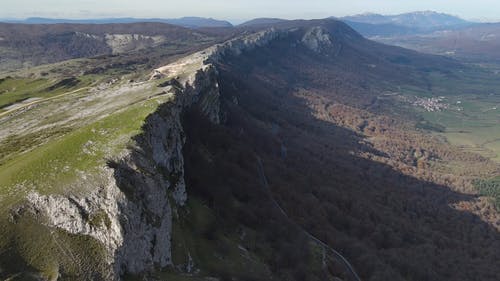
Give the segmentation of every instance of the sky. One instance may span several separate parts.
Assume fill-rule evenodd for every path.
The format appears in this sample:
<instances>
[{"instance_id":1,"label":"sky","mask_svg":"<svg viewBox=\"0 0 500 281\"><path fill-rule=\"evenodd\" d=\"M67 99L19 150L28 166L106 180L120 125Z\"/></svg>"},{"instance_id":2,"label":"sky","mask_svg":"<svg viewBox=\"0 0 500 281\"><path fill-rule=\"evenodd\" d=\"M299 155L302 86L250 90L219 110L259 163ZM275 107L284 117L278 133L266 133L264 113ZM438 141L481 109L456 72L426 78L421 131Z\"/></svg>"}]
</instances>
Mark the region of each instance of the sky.
<instances>
[{"instance_id":1,"label":"sky","mask_svg":"<svg viewBox=\"0 0 500 281\"><path fill-rule=\"evenodd\" d=\"M500 20L500 1L496 0L252 0L248 1L238 0L0 0L0 18L16 18L39 17L62 18L106 18L110 17L173 18L185 16L197 16L218 18L236 22L259 17L276 17L290 19L300 19L322 18L333 16L337 17L368 12L387 14L395 14L414 11L430 10L452 14L471 20Z\"/></svg>"}]
</instances>

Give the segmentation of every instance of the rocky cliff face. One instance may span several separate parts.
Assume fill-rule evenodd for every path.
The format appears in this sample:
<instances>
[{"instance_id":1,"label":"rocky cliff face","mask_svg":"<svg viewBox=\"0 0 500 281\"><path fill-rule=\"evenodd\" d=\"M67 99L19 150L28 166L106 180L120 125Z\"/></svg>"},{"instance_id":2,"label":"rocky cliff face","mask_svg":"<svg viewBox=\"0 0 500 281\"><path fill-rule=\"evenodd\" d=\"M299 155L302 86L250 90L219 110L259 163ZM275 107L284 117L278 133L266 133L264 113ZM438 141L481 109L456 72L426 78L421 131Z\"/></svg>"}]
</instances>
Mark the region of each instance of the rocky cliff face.
<instances>
[{"instance_id":1,"label":"rocky cliff face","mask_svg":"<svg viewBox=\"0 0 500 281\"><path fill-rule=\"evenodd\" d=\"M105 256L101 257L109 266L109 271L102 273L102 280L119 279L123 273L139 273L172 264L171 251L171 234L173 209L184 205L187 199L186 188L184 180L184 162L182 150L185 139L181 122L181 115L185 109L194 106L198 107L212 123L221 122L221 113L217 75L217 71L214 65L226 55L238 55L244 52L267 44L273 40L286 36L287 32L271 29L235 39L217 45L155 70L152 75L153 84L155 78L163 78L168 82L160 85L167 92L174 93L175 100L161 105L158 110L147 118L143 127L143 132L134 139L134 146L119 158L110 160L96 179L87 179L85 184L88 191L69 195L41 195L35 192L30 193L22 209L27 210L40 222L52 229L62 230L71 234L88 236L102 244L105 250ZM319 30L311 30L304 38L304 44L309 47L323 47L331 39Z\"/></svg>"},{"instance_id":2,"label":"rocky cliff face","mask_svg":"<svg viewBox=\"0 0 500 281\"><path fill-rule=\"evenodd\" d=\"M329 49L333 46L332 39L329 33L324 29L320 27L314 27L309 30L303 37L301 41L307 47L313 51L318 53Z\"/></svg>"},{"instance_id":3,"label":"rocky cliff face","mask_svg":"<svg viewBox=\"0 0 500 281\"><path fill-rule=\"evenodd\" d=\"M171 239L172 207L183 205L187 199L184 178L182 147L185 140L181 124L181 114L184 109L196 103L200 105L214 123L219 121L218 92L215 71L212 67L206 67L193 73L192 83L185 83L181 89L175 89L169 86L164 90L175 92L176 98L173 102L161 105L158 110L147 118L141 135L137 136L135 140L136 145L119 159L109 161L108 167L103 167L99 180L89 179L87 188L92 192L79 195L54 195L46 196L33 192L28 197L28 203L23 208L28 210L47 226L63 230L72 234L89 236L101 243L107 251L104 258L113 270L104 273L104 279L118 279L122 273L138 273L149 270L155 266L164 267L171 263L170 243Z\"/></svg>"},{"instance_id":4,"label":"rocky cliff face","mask_svg":"<svg viewBox=\"0 0 500 281\"><path fill-rule=\"evenodd\" d=\"M129 51L136 50L158 45L166 41L166 37L161 35L151 36L144 35L140 34L104 34L104 40L108 46L112 49L113 54L123 53Z\"/></svg>"}]
</instances>

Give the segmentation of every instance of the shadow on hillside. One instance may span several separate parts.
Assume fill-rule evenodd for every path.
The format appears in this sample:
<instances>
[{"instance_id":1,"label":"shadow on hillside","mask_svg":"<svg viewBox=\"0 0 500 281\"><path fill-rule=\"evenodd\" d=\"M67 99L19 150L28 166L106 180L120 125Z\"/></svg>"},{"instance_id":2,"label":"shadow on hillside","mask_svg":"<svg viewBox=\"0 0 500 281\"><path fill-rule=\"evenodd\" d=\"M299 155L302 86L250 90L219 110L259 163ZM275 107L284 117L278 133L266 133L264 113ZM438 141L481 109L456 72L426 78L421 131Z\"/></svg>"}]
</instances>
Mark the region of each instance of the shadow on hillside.
<instances>
[{"instance_id":1,"label":"shadow on hillside","mask_svg":"<svg viewBox=\"0 0 500 281\"><path fill-rule=\"evenodd\" d=\"M346 256L365 280L500 280L500 232L471 213L456 210L451 205L465 201L474 201L477 197L455 192L446 187L405 175L387 165L357 156L355 152L382 153L365 144L362 137L354 132L315 118L305 100L292 94L294 89L312 81L304 81L298 74L305 68L314 68L315 61L301 54L278 53L267 47L229 60L219 67L225 121L222 126L210 124L193 111L187 115L184 122L187 138L185 150L188 192L204 199L226 220L237 221L263 232L272 245L277 238L287 240L292 233L280 224L286 223L269 203L259 181L255 156L262 158L272 193L288 215L305 229ZM294 278L300 281L300 253L289 249L295 240L289 239L290 243L272 247L276 251L284 251L268 258L272 261L276 259L275 270L279 272L281 268L294 268ZM342 101L352 92L354 98L363 97L362 89L353 84L361 73L350 71L347 75L353 75L352 80L347 80L334 92ZM332 72L323 73L320 67L316 73L349 79L345 74ZM229 197L245 207L234 207ZM283 261L283 254L290 260ZM296 67L290 66L289 59Z\"/></svg>"}]
</instances>

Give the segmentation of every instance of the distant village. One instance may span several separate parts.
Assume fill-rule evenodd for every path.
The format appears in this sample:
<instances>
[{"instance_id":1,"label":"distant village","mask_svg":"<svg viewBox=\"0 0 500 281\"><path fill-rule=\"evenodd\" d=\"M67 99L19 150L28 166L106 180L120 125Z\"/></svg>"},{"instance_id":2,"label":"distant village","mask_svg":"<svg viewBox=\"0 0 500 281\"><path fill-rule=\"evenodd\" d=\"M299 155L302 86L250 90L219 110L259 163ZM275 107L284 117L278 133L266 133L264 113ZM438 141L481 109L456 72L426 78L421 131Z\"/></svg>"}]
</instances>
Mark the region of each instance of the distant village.
<instances>
[{"instance_id":1,"label":"distant village","mask_svg":"<svg viewBox=\"0 0 500 281\"><path fill-rule=\"evenodd\" d=\"M396 96L397 99L403 102L408 103L415 107L423 108L425 110L429 112L439 112L445 110L450 110L463 111L462 101L458 100L452 104L446 103L446 97L443 96L426 98L415 96L408 96L402 95L397 92L389 92L382 95L384 97ZM496 107L489 110L496 110Z\"/></svg>"},{"instance_id":2,"label":"distant village","mask_svg":"<svg viewBox=\"0 0 500 281\"><path fill-rule=\"evenodd\" d=\"M428 112L441 111L449 108L449 104L443 102L444 98L444 97L440 96L440 97L425 98L415 97L416 100L411 103L415 106L421 107L428 111Z\"/></svg>"}]
</instances>

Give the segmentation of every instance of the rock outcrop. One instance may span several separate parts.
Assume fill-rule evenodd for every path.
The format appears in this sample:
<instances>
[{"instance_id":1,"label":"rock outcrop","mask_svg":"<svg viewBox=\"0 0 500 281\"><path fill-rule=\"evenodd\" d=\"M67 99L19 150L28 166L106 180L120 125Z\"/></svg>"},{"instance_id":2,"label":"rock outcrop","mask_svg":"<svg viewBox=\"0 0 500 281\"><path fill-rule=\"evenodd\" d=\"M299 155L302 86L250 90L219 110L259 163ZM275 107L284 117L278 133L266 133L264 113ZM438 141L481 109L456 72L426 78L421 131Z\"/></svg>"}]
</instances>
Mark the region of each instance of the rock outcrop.
<instances>
[{"instance_id":1,"label":"rock outcrop","mask_svg":"<svg viewBox=\"0 0 500 281\"><path fill-rule=\"evenodd\" d=\"M322 27L313 27L308 30L302 38L301 41L305 46L314 52L319 53L327 54L332 53L335 49L334 39L333 39L328 31Z\"/></svg>"},{"instance_id":2,"label":"rock outcrop","mask_svg":"<svg viewBox=\"0 0 500 281\"><path fill-rule=\"evenodd\" d=\"M141 49L158 45L166 41L166 37L161 35L151 36L144 35L140 34L105 34L104 39L105 43L112 49L113 54L123 53L129 51Z\"/></svg>"}]
</instances>

